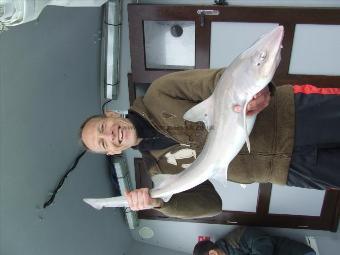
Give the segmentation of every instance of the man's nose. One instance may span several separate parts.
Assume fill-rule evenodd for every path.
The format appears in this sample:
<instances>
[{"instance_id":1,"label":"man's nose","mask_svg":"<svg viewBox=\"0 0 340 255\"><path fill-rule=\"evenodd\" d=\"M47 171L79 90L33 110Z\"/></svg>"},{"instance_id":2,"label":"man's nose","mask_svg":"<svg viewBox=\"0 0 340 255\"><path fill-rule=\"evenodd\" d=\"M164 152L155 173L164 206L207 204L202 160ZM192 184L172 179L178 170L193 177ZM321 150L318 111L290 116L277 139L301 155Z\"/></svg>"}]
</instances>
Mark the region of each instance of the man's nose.
<instances>
[{"instance_id":1,"label":"man's nose","mask_svg":"<svg viewBox=\"0 0 340 255\"><path fill-rule=\"evenodd\" d=\"M99 135L101 137L99 138L106 139L112 140L112 133L108 131L104 131L103 133Z\"/></svg>"},{"instance_id":2,"label":"man's nose","mask_svg":"<svg viewBox=\"0 0 340 255\"><path fill-rule=\"evenodd\" d=\"M105 136L111 136L112 134L111 130L107 128L107 129L104 130L103 133Z\"/></svg>"}]
</instances>

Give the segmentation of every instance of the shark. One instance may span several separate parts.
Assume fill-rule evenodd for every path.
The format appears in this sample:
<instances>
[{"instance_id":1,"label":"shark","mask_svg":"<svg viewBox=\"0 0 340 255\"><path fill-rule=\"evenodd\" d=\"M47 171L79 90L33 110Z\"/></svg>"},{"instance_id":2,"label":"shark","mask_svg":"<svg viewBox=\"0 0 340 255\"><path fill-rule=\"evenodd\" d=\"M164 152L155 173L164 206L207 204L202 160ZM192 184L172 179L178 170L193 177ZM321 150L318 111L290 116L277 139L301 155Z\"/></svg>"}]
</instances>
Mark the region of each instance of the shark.
<instances>
[{"instance_id":1,"label":"shark","mask_svg":"<svg viewBox=\"0 0 340 255\"><path fill-rule=\"evenodd\" d=\"M257 93L261 91L271 81L280 62L281 58L282 38L283 40L284 30L283 26L278 26L262 36L251 46L234 59L224 71L217 83L213 92L207 99L194 106L185 113L183 119L194 122L203 121L208 131L207 139L201 152L191 165L178 174L172 175L162 174L153 176L152 179L154 186L150 191L151 198L159 198L166 202L175 194L192 188L208 180L214 179L222 183L226 183L228 166L244 145L245 142L250 153L250 147L249 136L256 119L256 115L248 116L246 114L247 105ZM124 196L94 199L88 198L83 200L96 209L101 209L104 207L128 207L128 202ZM237 113L232 108L236 105L241 106L241 112Z\"/></svg>"}]
</instances>

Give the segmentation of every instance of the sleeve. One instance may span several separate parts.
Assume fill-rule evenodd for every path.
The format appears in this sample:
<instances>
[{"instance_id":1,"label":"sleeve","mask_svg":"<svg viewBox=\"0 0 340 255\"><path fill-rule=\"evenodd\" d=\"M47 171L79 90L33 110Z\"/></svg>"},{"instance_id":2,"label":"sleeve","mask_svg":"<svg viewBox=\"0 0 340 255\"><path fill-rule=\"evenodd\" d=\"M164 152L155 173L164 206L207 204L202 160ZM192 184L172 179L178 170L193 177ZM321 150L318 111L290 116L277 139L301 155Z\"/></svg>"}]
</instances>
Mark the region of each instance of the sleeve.
<instances>
[{"instance_id":1,"label":"sleeve","mask_svg":"<svg viewBox=\"0 0 340 255\"><path fill-rule=\"evenodd\" d=\"M214 216L218 214L222 211L222 201L220 197L216 191L213 185L208 181L207 181L193 188L178 194L174 194L171 199L167 202L163 203L162 207L154 209L160 212L169 217L173 217L185 219L189 219L206 217L210 217ZM145 152L143 154L143 160L145 169L148 169L148 173L150 176L154 174L162 173L157 163L153 157L149 153Z\"/></svg>"},{"instance_id":2,"label":"sleeve","mask_svg":"<svg viewBox=\"0 0 340 255\"><path fill-rule=\"evenodd\" d=\"M173 99L186 100L194 102L198 102L202 101L211 95L214 89L216 84L220 78L224 70L225 69L197 69L193 70L176 72L164 76L154 81L150 86L147 91L146 95L144 96L144 100L158 100L164 104L164 100L169 100ZM156 98L153 96L157 96Z\"/></svg>"},{"instance_id":3,"label":"sleeve","mask_svg":"<svg viewBox=\"0 0 340 255\"><path fill-rule=\"evenodd\" d=\"M226 242L227 246L231 247L235 249L238 249L239 247L240 240L246 228L244 227L237 227L237 228L233 230L228 234L224 237L224 241Z\"/></svg>"},{"instance_id":4,"label":"sleeve","mask_svg":"<svg viewBox=\"0 0 340 255\"><path fill-rule=\"evenodd\" d=\"M218 81L224 70L225 69L195 69L197 70L182 71L169 74L162 77L156 80L151 84L143 98L143 102L150 115L154 117L157 121L163 119L163 113L166 112L179 117L178 123L181 123L183 114L190 108L209 97L212 93Z\"/></svg>"},{"instance_id":5,"label":"sleeve","mask_svg":"<svg viewBox=\"0 0 340 255\"><path fill-rule=\"evenodd\" d=\"M253 229L246 229L243 234L240 241L240 245L245 246L244 248L248 249L251 252L248 254L255 255L272 255L274 251L274 245L273 238L272 238L267 234L261 231Z\"/></svg>"},{"instance_id":6,"label":"sleeve","mask_svg":"<svg viewBox=\"0 0 340 255\"><path fill-rule=\"evenodd\" d=\"M206 217L210 217L214 216L218 214L222 211L222 203L221 199L211 183L207 181L191 189L178 194L173 195L171 199L167 202L163 204L162 208L154 208L169 217L173 217L185 219L201 218Z\"/></svg>"}]
</instances>

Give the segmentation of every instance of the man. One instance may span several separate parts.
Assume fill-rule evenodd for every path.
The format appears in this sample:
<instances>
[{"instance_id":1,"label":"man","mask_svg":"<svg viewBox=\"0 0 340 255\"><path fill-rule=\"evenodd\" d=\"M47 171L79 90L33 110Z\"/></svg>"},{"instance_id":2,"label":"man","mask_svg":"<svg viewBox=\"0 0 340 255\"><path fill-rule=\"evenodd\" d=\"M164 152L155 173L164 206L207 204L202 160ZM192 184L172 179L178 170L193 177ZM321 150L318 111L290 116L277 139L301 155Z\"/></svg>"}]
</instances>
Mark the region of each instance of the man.
<instances>
[{"instance_id":1,"label":"man","mask_svg":"<svg viewBox=\"0 0 340 255\"><path fill-rule=\"evenodd\" d=\"M320 94L317 88L313 87L315 94L302 93L306 87L292 86L280 86L276 91L268 106L270 96L267 88L255 96L248 108L248 114L256 113L264 109L258 116L250 138L252 149L250 155L244 147L228 167L228 180L240 183L267 182L284 185L323 189L340 186L339 177L334 178L335 170L340 168L338 160L333 155L339 153L340 138L337 131L340 127L339 121L336 117L339 100L338 90L325 90L327 95ZM207 69L178 72L164 76L153 82L143 98L137 98L131 108L127 119L120 118L116 113L107 113L105 117L94 117L87 120L82 127L82 139L85 146L91 151L113 155L131 147L139 149L143 156L144 162L150 174L176 174L193 162L204 146L207 132L202 123L194 123L184 120L183 116L186 111L209 96L212 92L224 69L215 70ZM154 208L171 217L192 218L213 216L221 212L221 200L210 182L206 181L194 188L173 196L168 202L164 203L160 200L150 198L148 189L138 189L126 194L131 210L140 210ZM331 127L323 125L324 121L331 123ZM238 107L233 110L239 111Z\"/></svg>"},{"instance_id":2,"label":"man","mask_svg":"<svg viewBox=\"0 0 340 255\"><path fill-rule=\"evenodd\" d=\"M244 228L237 228L223 238L214 243L208 240L202 241L197 243L194 248L193 255L316 255L315 251L310 247L302 243L283 237L271 236L259 230L248 228Z\"/></svg>"}]
</instances>

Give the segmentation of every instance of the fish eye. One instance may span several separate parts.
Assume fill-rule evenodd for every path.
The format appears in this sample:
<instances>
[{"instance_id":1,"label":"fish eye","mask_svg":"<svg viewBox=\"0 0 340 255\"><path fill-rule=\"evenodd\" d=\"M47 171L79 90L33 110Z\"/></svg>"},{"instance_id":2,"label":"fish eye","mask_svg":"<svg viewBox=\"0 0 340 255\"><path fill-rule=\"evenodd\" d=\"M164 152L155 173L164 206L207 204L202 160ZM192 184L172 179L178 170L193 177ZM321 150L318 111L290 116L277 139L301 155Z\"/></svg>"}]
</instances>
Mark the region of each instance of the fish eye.
<instances>
[{"instance_id":1,"label":"fish eye","mask_svg":"<svg viewBox=\"0 0 340 255\"><path fill-rule=\"evenodd\" d=\"M265 60L267 56L267 53L264 51L260 52L256 55L255 65L257 66L261 66L261 65Z\"/></svg>"},{"instance_id":2,"label":"fish eye","mask_svg":"<svg viewBox=\"0 0 340 255\"><path fill-rule=\"evenodd\" d=\"M265 59L267 55L266 52L261 52L260 55L260 60L264 60Z\"/></svg>"}]
</instances>

